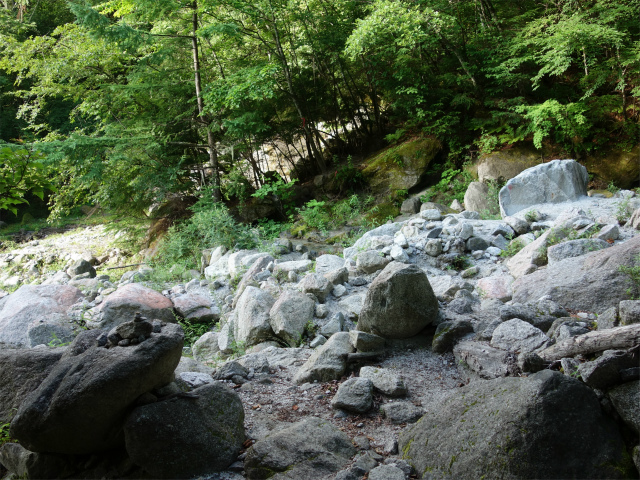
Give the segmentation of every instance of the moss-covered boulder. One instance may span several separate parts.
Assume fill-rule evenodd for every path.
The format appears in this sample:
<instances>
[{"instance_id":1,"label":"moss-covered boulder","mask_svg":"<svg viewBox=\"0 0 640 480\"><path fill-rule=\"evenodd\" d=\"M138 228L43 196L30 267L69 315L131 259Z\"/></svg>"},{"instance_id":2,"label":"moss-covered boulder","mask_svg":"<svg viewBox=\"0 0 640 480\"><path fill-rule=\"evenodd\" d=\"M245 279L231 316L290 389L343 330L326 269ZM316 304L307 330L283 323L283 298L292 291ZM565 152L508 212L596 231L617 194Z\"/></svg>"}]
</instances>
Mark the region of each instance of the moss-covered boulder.
<instances>
[{"instance_id":1,"label":"moss-covered boulder","mask_svg":"<svg viewBox=\"0 0 640 480\"><path fill-rule=\"evenodd\" d=\"M598 179L608 184L612 182L620 188L628 189L635 186L640 176L640 146L637 146L630 151L618 150L614 150L601 154L589 156L582 162L586 167L589 173L594 175Z\"/></svg>"},{"instance_id":2,"label":"moss-covered boulder","mask_svg":"<svg viewBox=\"0 0 640 480\"><path fill-rule=\"evenodd\" d=\"M502 378L476 382L457 390L451 395L438 402L429 404L425 415L400 435L399 444L403 456L423 478L453 479L578 478L632 478L636 473L615 421L603 414L596 394L581 382L558 372L545 370L525 378Z\"/></svg>"},{"instance_id":3,"label":"moss-covered boulder","mask_svg":"<svg viewBox=\"0 0 640 480\"><path fill-rule=\"evenodd\" d=\"M431 138L420 138L407 141L399 145L389 148L367 160L367 165L362 173L376 195L399 190L408 190L419 184L426 173L430 163L441 150L442 146L438 140Z\"/></svg>"},{"instance_id":4,"label":"moss-covered boulder","mask_svg":"<svg viewBox=\"0 0 640 480\"><path fill-rule=\"evenodd\" d=\"M543 162L541 153L532 147L522 146L515 147L484 155L480 157L477 163L477 174L479 182L486 182L490 180L508 180L515 177L523 171L527 169Z\"/></svg>"}]
</instances>

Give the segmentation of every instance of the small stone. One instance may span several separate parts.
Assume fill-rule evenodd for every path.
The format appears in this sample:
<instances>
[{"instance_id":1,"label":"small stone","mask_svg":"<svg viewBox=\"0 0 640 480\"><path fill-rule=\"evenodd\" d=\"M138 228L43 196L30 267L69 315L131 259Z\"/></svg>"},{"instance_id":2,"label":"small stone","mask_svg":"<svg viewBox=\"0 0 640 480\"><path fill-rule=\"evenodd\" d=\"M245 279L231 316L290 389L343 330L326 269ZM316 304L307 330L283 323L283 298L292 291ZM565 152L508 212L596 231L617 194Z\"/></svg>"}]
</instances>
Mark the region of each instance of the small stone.
<instances>
[{"instance_id":1,"label":"small stone","mask_svg":"<svg viewBox=\"0 0 640 480\"><path fill-rule=\"evenodd\" d=\"M333 408L346 410L357 413L365 413L370 409L373 403L373 384L369 379L357 377L351 378L344 382L339 388L331 403Z\"/></svg>"},{"instance_id":2,"label":"small stone","mask_svg":"<svg viewBox=\"0 0 640 480\"><path fill-rule=\"evenodd\" d=\"M329 313L329 309L326 304L316 304L315 307L315 316L318 318L325 318L328 314Z\"/></svg>"},{"instance_id":3,"label":"small stone","mask_svg":"<svg viewBox=\"0 0 640 480\"><path fill-rule=\"evenodd\" d=\"M332 293L334 297L339 298L343 296L347 293L347 288L342 285L337 285L332 289Z\"/></svg>"}]
</instances>

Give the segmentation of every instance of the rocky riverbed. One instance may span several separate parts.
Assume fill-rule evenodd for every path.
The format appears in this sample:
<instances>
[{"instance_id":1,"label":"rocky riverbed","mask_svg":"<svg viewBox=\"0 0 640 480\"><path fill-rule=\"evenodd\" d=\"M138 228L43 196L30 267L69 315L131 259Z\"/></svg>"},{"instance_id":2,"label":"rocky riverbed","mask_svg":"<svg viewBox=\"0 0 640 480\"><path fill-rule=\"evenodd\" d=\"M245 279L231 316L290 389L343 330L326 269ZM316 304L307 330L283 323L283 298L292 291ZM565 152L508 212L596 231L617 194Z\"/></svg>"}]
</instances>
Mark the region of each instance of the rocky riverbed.
<instances>
[{"instance_id":1,"label":"rocky riverbed","mask_svg":"<svg viewBox=\"0 0 640 480\"><path fill-rule=\"evenodd\" d=\"M202 254L207 267L182 284L151 285L147 266L98 276L95 269L127 262L121 251L98 246L105 234L96 227L55 239L42 239L0 256L7 290L0 302L0 399L0 424L11 422L10 434L17 442L0 447L0 463L13 475L34 478L324 478L328 479L485 478L632 478L638 476L640 302L632 274L640 267L640 200L629 190L610 198L585 195L582 171L554 164L527 173L527 189L533 181L551 196L548 201L516 210L508 201L522 202L516 182L502 205L506 217L483 221L475 211L457 212L443 205L408 203L403 217L368 232L341 255L320 255L282 239L265 251L230 251L214 246ZM186 347L176 316L192 324L204 323L216 326ZM43 273L43 265L61 266Z\"/></svg>"}]
</instances>

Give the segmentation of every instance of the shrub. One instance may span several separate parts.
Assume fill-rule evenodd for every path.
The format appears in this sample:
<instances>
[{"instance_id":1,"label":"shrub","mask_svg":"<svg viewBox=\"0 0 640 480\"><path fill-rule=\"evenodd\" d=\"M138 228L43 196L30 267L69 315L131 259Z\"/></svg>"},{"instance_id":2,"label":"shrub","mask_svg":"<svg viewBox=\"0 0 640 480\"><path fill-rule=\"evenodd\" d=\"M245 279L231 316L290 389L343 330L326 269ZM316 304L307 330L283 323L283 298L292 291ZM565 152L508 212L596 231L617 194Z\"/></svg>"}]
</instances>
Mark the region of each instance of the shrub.
<instances>
[{"instance_id":1,"label":"shrub","mask_svg":"<svg viewBox=\"0 0 640 480\"><path fill-rule=\"evenodd\" d=\"M209 191L204 191L201 199L190 208L195 214L183 223L171 227L155 258L154 263L161 266L181 264L188 268L198 268L202 249L207 247L221 245L229 249L236 248L250 248L256 245L257 241L256 234L247 226L239 223L233 218L225 205L214 201Z\"/></svg>"}]
</instances>

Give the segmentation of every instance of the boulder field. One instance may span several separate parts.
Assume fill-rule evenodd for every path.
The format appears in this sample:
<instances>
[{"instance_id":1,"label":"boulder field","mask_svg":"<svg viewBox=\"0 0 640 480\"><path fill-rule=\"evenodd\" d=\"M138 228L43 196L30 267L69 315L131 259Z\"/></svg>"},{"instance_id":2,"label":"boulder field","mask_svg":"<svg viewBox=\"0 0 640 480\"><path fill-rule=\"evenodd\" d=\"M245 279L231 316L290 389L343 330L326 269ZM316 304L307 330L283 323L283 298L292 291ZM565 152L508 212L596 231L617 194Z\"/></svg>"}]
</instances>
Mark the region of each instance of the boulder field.
<instances>
[{"instance_id":1,"label":"boulder field","mask_svg":"<svg viewBox=\"0 0 640 480\"><path fill-rule=\"evenodd\" d=\"M188 282L156 291L145 280L147 266L112 280L67 268L0 297L0 425L10 424L0 448L0 463L12 478L160 478L279 479L638 478L640 398L640 221L640 202L632 191L620 191L612 198L586 196L585 173L570 161L557 161L530 168L511 180L500 195L502 219L484 221L474 210L457 213L437 204L408 203L403 217L366 233L341 255L319 255L282 238L267 251L212 249L204 252L203 277L196 271ZM20 275L20 265L37 266L37 245L25 245L22 250L0 254L0 263L12 266L12 278ZM187 346L181 324L205 324L210 330ZM629 208L627 224L618 222L622 208Z\"/></svg>"}]
</instances>

